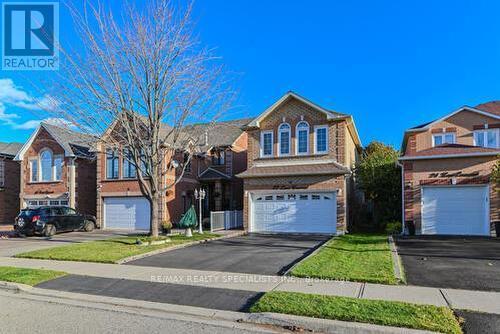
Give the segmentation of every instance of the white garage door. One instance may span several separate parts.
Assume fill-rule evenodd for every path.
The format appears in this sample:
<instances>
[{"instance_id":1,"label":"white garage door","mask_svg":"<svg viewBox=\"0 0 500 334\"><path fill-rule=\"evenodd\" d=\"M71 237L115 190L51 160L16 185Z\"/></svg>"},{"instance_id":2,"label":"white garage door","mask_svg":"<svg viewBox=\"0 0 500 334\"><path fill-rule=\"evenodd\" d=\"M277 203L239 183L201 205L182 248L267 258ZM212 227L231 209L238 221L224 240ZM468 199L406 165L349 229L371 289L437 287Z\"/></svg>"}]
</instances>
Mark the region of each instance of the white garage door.
<instances>
[{"instance_id":1,"label":"white garage door","mask_svg":"<svg viewBox=\"0 0 500 334\"><path fill-rule=\"evenodd\" d=\"M488 186L451 186L449 187L422 187L422 234L475 235L489 235L489 211Z\"/></svg>"},{"instance_id":2,"label":"white garage door","mask_svg":"<svg viewBox=\"0 0 500 334\"><path fill-rule=\"evenodd\" d=\"M149 230L150 210L149 202L144 197L109 197L104 199L104 228L109 229L145 230Z\"/></svg>"},{"instance_id":3,"label":"white garage door","mask_svg":"<svg viewBox=\"0 0 500 334\"><path fill-rule=\"evenodd\" d=\"M252 200L251 231L256 232L306 233L323 233L334 234L336 231L336 193L306 193L254 194L251 196Z\"/></svg>"}]
</instances>

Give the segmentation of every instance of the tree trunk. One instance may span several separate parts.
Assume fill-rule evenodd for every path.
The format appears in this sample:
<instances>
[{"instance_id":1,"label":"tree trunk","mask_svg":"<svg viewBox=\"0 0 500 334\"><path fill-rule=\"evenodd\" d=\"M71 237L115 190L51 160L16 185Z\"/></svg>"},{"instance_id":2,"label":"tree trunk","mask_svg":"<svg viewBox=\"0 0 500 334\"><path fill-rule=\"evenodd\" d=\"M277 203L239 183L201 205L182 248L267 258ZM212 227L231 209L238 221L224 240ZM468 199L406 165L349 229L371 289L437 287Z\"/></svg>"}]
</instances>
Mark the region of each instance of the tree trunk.
<instances>
[{"instance_id":1,"label":"tree trunk","mask_svg":"<svg viewBox=\"0 0 500 334\"><path fill-rule=\"evenodd\" d=\"M159 196L156 194L154 194L151 199L150 206L150 236L154 237L158 237L159 233L158 234L159 218L160 220L158 206Z\"/></svg>"}]
</instances>

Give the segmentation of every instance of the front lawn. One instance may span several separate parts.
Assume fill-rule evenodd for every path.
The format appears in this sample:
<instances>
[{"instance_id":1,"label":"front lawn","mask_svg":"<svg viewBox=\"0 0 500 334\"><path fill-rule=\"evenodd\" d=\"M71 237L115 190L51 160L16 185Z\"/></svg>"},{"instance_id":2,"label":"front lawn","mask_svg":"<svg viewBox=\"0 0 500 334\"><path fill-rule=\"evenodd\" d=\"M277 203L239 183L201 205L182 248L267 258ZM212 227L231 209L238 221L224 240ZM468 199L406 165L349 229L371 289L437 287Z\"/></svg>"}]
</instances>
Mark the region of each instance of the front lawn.
<instances>
[{"instance_id":1,"label":"front lawn","mask_svg":"<svg viewBox=\"0 0 500 334\"><path fill-rule=\"evenodd\" d=\"M433 331L454 334L462 333L459 322L449 308L429 305L421 305L399 302L381 301L341 297L275 291L266 293L251 307L250 312L270 312L336 320L368 323L380 325L400 327Z\"/></svg>"},{"instance_id":2,"label":"front lawn","mask_svg":"<svg viewBox=\"0 0 500 334\"><path fill-rule=\"evenodd\" d=\"M57 271L37 269L23 268L12 267L4 266L0 266L0 281L14 282L33 286L45 281L51 280L63 276L67 273Z\"/></svg>"},{"instance_id":3,"label":"front lawn","mask_svg":"<svg viewBox=\"0 0 500 334\"><path fill-rule=\"evenodd\" d=\"M327 279L355 281L388 284L398 284L397 280L395 276L390 249L386 235L370 235L354 234L335 237L326 244L320 251L301 262L289 273L294 276Z\"/></svg>"},{"instance_id":4,"label":"front lawn","mask_svg":"<svg viewBox=\"0 0 500 334\"><path fill-rule=\"evenodd\" d=\"M62 246L23 253L15 255L15 257L25 258L44 259L68 261L101 262L99 263L115 263L120 260L128 257L149 252L160 249L167 248L186 243L218 237L220 235L209 233L199 234L193 232L193 237L189 238L182 235L175 235L168 238L172 241L170 242L158 245L136 245L137 238L147 242L148 238L141 236L130 236L111 239L88 242L78 243L66 246Z\"/></svg>"}]
</instances>

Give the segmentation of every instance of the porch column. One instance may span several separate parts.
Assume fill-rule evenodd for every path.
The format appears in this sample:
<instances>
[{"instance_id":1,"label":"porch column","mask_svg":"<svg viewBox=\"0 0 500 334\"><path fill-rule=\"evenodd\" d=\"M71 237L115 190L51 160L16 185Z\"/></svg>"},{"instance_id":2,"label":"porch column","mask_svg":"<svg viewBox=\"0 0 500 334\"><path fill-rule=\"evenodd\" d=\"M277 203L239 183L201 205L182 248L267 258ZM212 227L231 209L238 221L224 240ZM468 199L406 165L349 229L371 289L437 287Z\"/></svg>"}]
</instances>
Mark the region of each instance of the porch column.
<instances>
[{"instance_id":1,"label":"porch column","mask_svg":"<svg viewBox=\"0 0 500 334\"><path fill-rule=\"evenodd\" d=\"M214 191L217 195L218 193L218 196L214 198L214 201L215 211L220 211L222 210L222 206L223 192L222 185L221 181L217 181L215 182Z\"/></svg>"},{"instance_id":2,"label":"porch column","mask_svg":"<svg viewBox=\"0 0 500 334\"><path fill-rule=\"evenodd\" d=\"M75 201L76 193L76 175L75 160L76 159L72 158L68 160L68 174L69 180L68 184L69 192L69 206L72 208L76 208L75 203L76 205L76 199Z\"/></svg>"}]
</instances>

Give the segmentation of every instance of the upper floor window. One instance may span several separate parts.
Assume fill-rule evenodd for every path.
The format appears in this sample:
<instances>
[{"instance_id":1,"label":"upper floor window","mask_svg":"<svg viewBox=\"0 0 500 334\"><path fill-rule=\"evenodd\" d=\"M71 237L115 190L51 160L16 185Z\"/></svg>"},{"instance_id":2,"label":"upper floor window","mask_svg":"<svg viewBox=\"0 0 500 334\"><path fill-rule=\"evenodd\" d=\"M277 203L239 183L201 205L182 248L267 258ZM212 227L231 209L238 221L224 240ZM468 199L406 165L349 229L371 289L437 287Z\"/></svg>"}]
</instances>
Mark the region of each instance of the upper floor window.
<instances>
[{"instance_id":1,"label":"upper floor window","mask_svg":"<svg viewBox=\"0 0 500 334\"><path fill-rule=\"evenodd\" d=\"M444 144L454 144L455 142L455 134L453 133L442 133L438 134L433 134L432 139L432 146L436 146Z\"/></svg>"},{"instance_id":2,"label":"upper floor window","mask_svg":"<svg viewBox=\"0 0 500 334\"><path fill-rule=\"evenodd\" d=\"M225 163L225 151L221 150L215 150L212 156L212 164L215 165L224 165Z\"/></svg>"},{"instance_id":3,"label":"upper floor window","mask_svg":"<svg viewBox=\"0 0 500 334\"><path fill-rule=\"evenodd\" d=\"M296 153L297 155L304 154L308 154L309 152L309 125L306 121L302 121L297 124L296 129L296 142L297 140L296 149Z\"/></svg>"},{"instance_id":4,"label":"upper floor window","mask_svg":"<svg viewBox=\"0 0 500 334\"><path fill-rule=\"evenodd\" d=\"M123 178L134 178L137 176L136 173L136 167L134 163L133 162L132 152L128 149L124 149L123 151L122 158L122 169Z\"/></svg>"},{"instance_id":5,"label":"upper floor window","mask_svg":"<svg viewBox=\"0 0 500 334\"><path fill-rule=\"evenodd\" d=\"M184 169L187 173L191 172L191 162L192 158L189 154L185 153L184 156L184 162L185 166Z\"/></svg>"},{"instance_id":6,"label":"upper floor window","mask_svg":"<svg viewBox=\"0 0 500 334\"><path fill-rule=\"evenodd\" d=\"M62 173L63 157L60 155L53 155L52 151L48 149L43 149L38 158L34 158L29 160L30 175L30 182L43 182L60 181L62 178Z\"/></svg>"},{"instance_id":7,"label":"upper floor window","mask_svg":"<svg viewBox=\"0 0 500 334\"><path fill-rule=\"evenodd\" d=\"M328 126L326 125L322 125L320 126L316 126L315 129L315 153L327 153L328 151Z\"/></svg>"},{"instance_id":8,"label":"upper floor window","mask_svg":"<svg viewBox=\"0 0 500 334\"><path fill-rule=\"evenodd\" d=\"M273 155L273 132L271 131L265 131L261 132L261 156L264 157L268 157Z\"/></svg>"},{"instance_id":9,"label":"upper floor window","mask_svg":"<svg viewBox=\"0 0 500 334\"><path fill-rule=\"evenodd\" d=\"M107 149L106 152L106 178L109 179L118 179L118 170L119 162L118 151L115 149Z\"/></svg>"},{"instance_id":10,"label":"upper floor window","mask_svg":"<svg viewBox=\"0 0 500 334\"><path fill-rule=\"evenodd\" d=\"M280 135L278 136L279 142L279 155L289 155L290 153L290 148L291 130L290 125L286 123L284 123L279 126L278 134Z\"/></svg>"},{"instance_id":11,"label":"upper floor window","mask_svg":"<svg viewBox=\"0 0 500 334\"><path fill-rule=\"evenodd\" d=\"M486 130L474 131L474 145L477 146L485 147L490 148L499 148L500 146L500 129L490 129Z\"/></svg>"}]
</instances>

